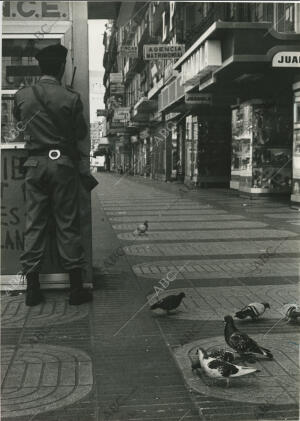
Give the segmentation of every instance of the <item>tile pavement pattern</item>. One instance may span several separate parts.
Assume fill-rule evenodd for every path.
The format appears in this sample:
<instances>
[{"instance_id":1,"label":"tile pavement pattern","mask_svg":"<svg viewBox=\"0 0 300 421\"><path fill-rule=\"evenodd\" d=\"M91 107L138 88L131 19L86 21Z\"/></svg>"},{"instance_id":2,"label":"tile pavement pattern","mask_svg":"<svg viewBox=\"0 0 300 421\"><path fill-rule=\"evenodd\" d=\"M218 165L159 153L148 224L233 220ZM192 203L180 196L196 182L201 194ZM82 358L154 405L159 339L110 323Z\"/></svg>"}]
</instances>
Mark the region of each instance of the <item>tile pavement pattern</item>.
<instances>
[{"instance_id":1,"label":"tile pavement pattern","mask_svg":"<svg viewBox=\"0 0 300 421\"><path fill-rule=\"evenodd\" d=\"M139 276L151 278L161 279L171 272L175 274L177 279L193 279L197 280L206 279L243 277L248 277L249 275L253 277L264 277L280 276L293 276L297 278L300 268L300 263L299 258L282 258L270 259L262 263L257 259L224 259L198 260L194 259L184 263L184 267L179 261L156 261L149 263L144 263L133 266L133 271Z\"/></svg>"},{"instance_id":2,"label":"tile pavement pattern","mask_svg":"<svg viewBox=\"0 0 300 421\"><path fill-rule=\"evenodd\" d=\"M40 305L40 306L31 308L29 312L24 302L24 297L22 294L16 297L8 296L2 299L1 308L1 321L2 327L12 328L13 327L22 327L26 324L27 326L36 327L55 325L71 322L75 322L76 320L84 318L88 315L88 306L85 305L81 306L69 306L66 299L63 296L56 294Z\"/></svg>"},{"instance_id":3,"label":"tile pavement pattern","mask_svg":"<svg viewBox=\"0 0 300 421\"><path fill-rule=\"evenodd\" d=\"M296 236L298 234L285 230L265 229L235 230L229 229L225 231L209 230L178 231L178 230L161 232L163 231L150 231L145 235L138 236L133 233L126 233L118 234L118 239L126 241L142 241L161 240L159 241L168 240L207 240L230 239L267 238L284 238Z\"/></svg>"},{"instance_id":4,"label":"tile pavement pattern","mask_svg":"<svg viewBox=\"0 0 300 421\"><path fill-rule=\"evenodd\" d=\"M176 202L164 213L165 203L149 202L145 191L144 197L135 205L125 200L119 203L102 196L102 202L114 229L132 266L134 272L144 287L157 285L170 271L177 272L176 287L171 284L161 297L173 292L185 291L186 297L179 311L170 317L173 322L183 323L174 330L165 319L158 318L158 323L168 345L176 358L176 350L180 349L187 360L190 349L189 342L184 350L177 344L191 336L200 336L201 329L199 323L204 322L210 325L208 331L204 329L202 341L207 347L215 342L221 341L219 324L225 314L230 313L248 303L264 298L270 302L272 308L266 317L255 326L250 326L250 331L254 333L273 331L275 336L267 335L271 342L271 347L275 346L283 332L288 332L290 338L298 341L297 328L281 323L273 327L282 317L279 310L283 303L293 301L297 295L298 288L296 284L299 273L299 254L300 250L299 233L294 231L287 224L272 224L268 218L264 218L263 212L279 212L287 217L284 222L295 213L286 206L267 203L253 205L242 200L236 201L201 194L201 205L210 204L209 212L199 206L197 212L194 202L184 210ZM221 393L214 393L215 389L201 388L196 395L195 401L201 415L206 419L257 419L269 416L280 419L297 417L296 390L291 400L286 391L282 394L283 413L277 404L278 411L274 413L275 403L273 391L281 377L277 379L275 370L274 377L270 375L266 383L264 375L258 393L252 393L253 387L242 389L246 392L239 395L220 388ZM135 236L132 231L145 219L149 220L149 233L144 236ZM223 283L227 277L229 284L208 287L210 281L219 279ZM286 389L291 388L295 379L291 376L288 382L282 383ZM267 407L259 407L260 401L254 398L259 394ZM259 257L267 252L271 254L262 264ZM188 387L194 389L186 378L186 372L181 368ZM295 360L292 370L297 376L298 368ZM187 371L188 377L192 374L189 363ZM170 260L153 260L167 256ZM181 281L188 281L188 288L186 283L179 287ZM264 385L271 391L263 393ZM267 283L261 284L262 278L267 278ZM288 360L280 354L278 358L282 357L287 365ZM238 280L238 285L229 281L234 279ZM293 352L297 355L298 351L294 344ZM154 288L149 296L148 289L148 299L153 296ZM193 323L192 331L187 323ZM147 203L148 211L142 204ZM139 263L134 262L139 257ZM182 265L186 265L181 272Z\"/></svg>"},{"instance_id":5,"label":"tile pavement pattern","mask_svg":"<svg viewBox=\"0 0 300 421\"><path fill-rule=\"evenodd\" d=\"M94 303L85 307L68 307L64 293L47 292L46 303L33 310L23 307L23 296L3 297L2 341L4 346L2 384L4 396L3 417L16 421L66 421L141 420L154 421L235 420L298 419L295 389L291 383L298 374L297 361L299 326L281 321L280 306L284 301L295 300L297 288L300 228L287 222L298 217L285 203L255 202L233 196L227 190L217 189L183 193L179 191L180 186L109 174L97 174L100 183L93 193L93 232L95 279ZM261 361L262 371L258 379L259 391L255 390L255 380L240 382L242 390L240 395L235 386L226 390L222 385L208 386L205 379L191 371L189 365L190 354L198 344L207 347L224 344L222 317L241 305L262 297L270 300L271 310L257 323L245 322L239 324L256 338L265 337L277 358L271 368ZM179 310L169 318L149 311L147 298L160 279L169 271L183 266L187 261L186 269L163 294L185 290L187 297ZM122 246L127 256L117 259L108 275L102 275L103 261ZM259 276L250 268L269 247L274 254L264 264ZM133 236L133 228L146 219L151 223L148 236ZM245 278L239 274L240 269L250 271ZM268 218L272 215L285 214L286 218ZM273 392L281 391L280 403Z\"/></svg>"},{"instance_id":6,"label":"tile pavement pattern","mask_svg":"<svg viewBox=\"0 0 300 421\"><path fill-rule=\"evenodd\" d=\"M251 255L255 254L258 258L263 253L274 253L275 255L296 253L300 248L300 240L286 240L280 243L276 240L271 240L267 241L263 240L251 240L247 241L238 241L230 242L226 241L208 242L165 243L132 245L123 247L124 251L127 255L146 256L146 257L163 256L205 256L234 255Z\"/></svg>"},{"instance_id":7,"label":"tile pavement pattern","mask_svg":"<svg viewBox=\"0 0 300 421\"><path fill-rule=\"evenodd\" d=\"M90 392L93 386L92 365L90 357L85 353L77 349L57 346L35 344L33 345L23 345L17 349L13 346L4 346L2 349L2 356L1 373L3 381L2 384L2 416L7 418L39 414L39 413L66 406L78 401Z\"/></svg>"},{"instance_id":8,"label":"tile pavement pattern","mask_svg":"<svg viewBox=\"0 0 300 421\"><path fill-rule=\"evenodd\" d=\"M212 221L235 220L244 219L245 217L241 215L231 214L229 215L224 212L226 211L221 211L217 212L215 211L211 214L206 214L186 215L182 214L174 215L160 215L159 218L155 215L151 215L147 216L148 222L156 222L156 224L159 219L159 223L166 221L168 222L175 221L179 222L184 221ZM137 220L141 220L136 216L121 216L119 217L111 217L109 218L111 222L125 223L126 222L132 222L136 223Z\"/></svg>"},{"instance_id":9,"label":"tile pavement pattern","mask_svg":"<svg viewBox=\"0 0 300 421\"><path fill-rule=\"evenodd\" d=\"M156 230L174 230L178 229L185 230L210 229L215 229L217 230L221 229L240 228L260 228L265 227L268 225L262 222L248 221L239 221L203 221L199 222L195 221L189 222L190 221L182 222L155 222L151 223L151 229ZM134 223L130 224L122 223L124 224L120 224L112 225L113 229L122 231L125 230L135 230L136 226Z\"/></svg>"},{"instance_id":10,"label":"tile pavement pattern","mask_svg":"<svg viewBox=\"0 0 300 421\"><path fill-rule=\"evenodd\" d=\"M274 357L273 361L258 357L256 362L252 365L260 371L253 375L242 378L235 378L230 380L232 386L227 389L224 386L224 380L219 380L212 382L202 374L198 375L195 371L191 372L191 361L199 347L210 350L224 348L224 337L222 336L207 340L199 340L188 344L180 348L175 351L175 357L182 371L188 385L200 393L210 396L240 402L264 404L271 404L276 400L276 405L284 405L286 404L297 405L299 393L299 377L297 374L299 369L298 350L293 344L288 342L289 335L283 334L267 335L266 339L261 333L257 335L253 335L253 339L272 350Z\"/></svg>"}]
</instances>

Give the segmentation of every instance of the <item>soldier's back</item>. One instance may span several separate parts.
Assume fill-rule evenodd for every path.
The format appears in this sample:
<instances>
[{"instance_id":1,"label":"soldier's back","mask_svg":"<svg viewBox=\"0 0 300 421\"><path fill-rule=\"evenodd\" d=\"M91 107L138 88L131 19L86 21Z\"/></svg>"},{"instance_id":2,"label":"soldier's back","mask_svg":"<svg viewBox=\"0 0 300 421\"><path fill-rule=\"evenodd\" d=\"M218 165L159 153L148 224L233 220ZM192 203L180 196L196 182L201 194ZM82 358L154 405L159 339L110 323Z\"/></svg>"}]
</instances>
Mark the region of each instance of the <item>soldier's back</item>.
<instances>
[{"instance_id":1,"label":"soldier's back","mask_svg":"<svg viewBox=\"0 0 300 421\"><path fill-rule=\"evenodd\" d=\"M74 126L75 110L80 98L78 93L70 89L63 87L55 78L49 77L42 77L35 86L42 101L42 104L36 96L32 87L26 87L19 90L16 95L15 106L17 108L18 119L22 121L26 126L26 131L30 136L30 140L27 145L28 149L39 149L44 146L51 147L74 138Z\"/></svg>"}]
</instances>

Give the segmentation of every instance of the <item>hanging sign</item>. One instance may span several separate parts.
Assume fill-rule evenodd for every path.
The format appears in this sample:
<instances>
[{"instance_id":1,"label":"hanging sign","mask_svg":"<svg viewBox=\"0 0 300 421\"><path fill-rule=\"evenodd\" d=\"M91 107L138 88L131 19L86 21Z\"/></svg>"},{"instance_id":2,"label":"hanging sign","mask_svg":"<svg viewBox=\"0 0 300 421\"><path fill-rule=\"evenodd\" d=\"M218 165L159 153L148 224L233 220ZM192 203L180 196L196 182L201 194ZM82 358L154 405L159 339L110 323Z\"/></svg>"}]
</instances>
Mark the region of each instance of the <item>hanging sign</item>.
<instances>
[{"instance_id":1,"label":"hanging sign","mask_svg":"<svg viewBox=\"0 0 300 421\"><path fill-rule=\"evenodd\" d=\"M117 123L117 121L125 123L125 122L130 120L130 107L119 107L114 110L114 114L113 118Z\"/></svg>"},{"instance_id":2,"label":"hanging sign","mask_svg":"<svg viewBox=\"0 0 300 421\"><path fill-rule=\"evenodd\" d=\"M272 61L272 67L300 67L300 52L291 52L293 51L285 52L284 51L275 54Z\"/></svg>"},{"instance_id":3,"label":"hanging sign","mask_svg":"<svg viewBox=\"0 0 300 421\"><path fill-rule=\"evenodd\" d=\"M196 104L211 105L212 103L212 96L211 94L195 93L186 93L185 96L185 103L188 104Z\"/></svg>"},{"instance_id":4,"label":"hanging sign","mask_svg":"<svg viewBox=\"0 0 300 421\"><path fill-rule=\"evenodd\" d=\"M184 54L185 50L185 45L183 44L176 44L172 45L168 44L147 44L149 45L144 45L143 54L144 61L145 60L161 60L174 59L178 59Z\"/></svg>"},{"instance_id":5,"label":"hanging sign","mask_svg":"<svg viewBox=\"0 0 300 421\"><path fill-rule=\"evenodd\" d=\"M123 82L123 76L121 72L119 73L110 73L109 78L110 83L113 84L119 84Z\"/></svg>"},{"instance_id":6,"label":"hanging sign","mask_svg":"<svg viewBox=\"0 0 300 421\"><path fill-rule=\"evenodd\" d=\"M138 48L137 46L125 45L121 45L120 50L120 55L123 56L133 58L137 58L138 56Z\"/></svg>"}]
</instances>

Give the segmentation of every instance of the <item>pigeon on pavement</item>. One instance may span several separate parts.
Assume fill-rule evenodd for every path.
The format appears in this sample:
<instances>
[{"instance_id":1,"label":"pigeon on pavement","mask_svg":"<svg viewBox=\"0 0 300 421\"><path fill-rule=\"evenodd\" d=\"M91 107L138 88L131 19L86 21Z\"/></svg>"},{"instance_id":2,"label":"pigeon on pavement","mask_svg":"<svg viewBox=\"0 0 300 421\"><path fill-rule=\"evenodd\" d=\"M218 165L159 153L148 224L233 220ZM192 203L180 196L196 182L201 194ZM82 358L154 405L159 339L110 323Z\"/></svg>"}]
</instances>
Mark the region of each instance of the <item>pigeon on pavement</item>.
<instances>
[{"instance_id":1,"label":"pigeon on pavement","mask_svg":"<svg viewBox=\"0 0 300 421\"><path fill-rule=\"evenodd\" d=\"M151 306L151 310L160 309L164 310L168 313L172 310L176 309L181 303L182 300L185 296L185 294L186 293L182 292L177 295L170 295L155 303Z\"/></svg>"},{"instance_id":2,"label":"pigeon on pavement","mask_svg":"<svg viewBox=\"0 0 300 421\"><path fill-rule=\"evenodd\" d=\"M218 349L220 350L213 350L209 352L208 351L208 356L213 358L217 358L227 362L232 363L234 360L234 355L231 351L227 351L223 349Z\"/></svg>"},{"instance_id":3,"label":"pigeon on pavement","mask_svg":"<svg viewBox=\"0 0 300 421\"><path fill-rule=\"evenodd\" d=\"M270 307L269 303L261 303L255 302L249 304L243 308L239 311L235 313L235 317L239 318L240 319L244 319L248 317L252 317L252 320L256 320L261 316L262 316L266 309L270 309Z\"/></svg>"},{"instance_id":4,"label":"pigeon on pavement","mask_svg":"<svg viewBox=\"0 0 300 421\"><path fill-rule=\"evenodd\" d=\"M270 359L273 359L273 356L270 350L267 349L258 345L256 341L251 338L245 333L239 331L235 326L233 320L232 316L224 316L225 326L224 335L227 344L242 356L249 353L260 354Z\"/></svg>"},{"instance_id":5,"label":"pigeon on pavement","mask_svg":"<svg viewBox=\"0 0 300 421\"><path fill-rule=\"evenodd\" d=\"M143 224L139 224L134 232L135 235L141 235L146 234L146 233L148 230L148 221L144 221L144 223Z\"/></svg>"},{"instance_id":6,"label":"pigeon on pavement","mask_svg":"<svg viewBox=\"0 0 300 421\"><path fill-rule=\"evenodd\" d=\"M286 304L282 307L281 311L283 315L284 314L286 318L289 322L296 322L298 317L300 317L300 306L297 304Z\"/></svg>"},{"instance_id":7,"label":"pigeon on pavement","mask_svg":"<svg viewBox=\"0 0 300 421\"><path fill-rule=\"evenodd\" d=\"M220 360L231 363L234 361L234 355L232 352L224 350L225 349L213 349L215 350L207 351L207 355L212 358L220 359ZM192 371L196 369L201 369L200 361L198 357L198 351L197 349L196 358L190 356L191 360L191 365Z\"/></svg>"},{"instance_id":8,"label":"pigeon on pavement","mask_svg":"<svg viewBox=\"0 0 300 421\"><path fill-rule=\"evenodd\" d=\"M245 367L236 365L228 362L221 359L209 356L207 352L199 347L198 353L200 364L205 373L208 377L217 379L221 379L226 378L227 388L229 385L229 379L235 377L239 377L251 374L260 371L253 367Z\"/></svg>"}]
</instances>

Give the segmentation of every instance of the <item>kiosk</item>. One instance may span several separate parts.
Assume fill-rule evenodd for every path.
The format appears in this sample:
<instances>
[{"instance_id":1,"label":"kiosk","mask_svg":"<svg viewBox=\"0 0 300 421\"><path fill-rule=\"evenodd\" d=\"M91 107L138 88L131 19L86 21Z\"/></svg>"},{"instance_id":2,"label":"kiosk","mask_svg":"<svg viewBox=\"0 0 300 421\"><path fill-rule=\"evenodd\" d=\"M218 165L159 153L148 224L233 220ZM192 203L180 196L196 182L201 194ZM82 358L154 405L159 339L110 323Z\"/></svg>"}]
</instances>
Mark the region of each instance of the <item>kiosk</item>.
<instances>
[{"instance_id":1,"label":"kiosk","mask_svg":"<svg viewBox=\"0 0 300 421\"><path fill-rule=\"evenodd\" d=\"M38 50L52 44L60 43L68 48L69 52L63 84L70 85L76 67L76 75L74 79L73 88L80 93L83 102L86 121L89 123L88 28L87 2L36 1L32 2L11 1L4 3L3 11L2 78L2 84L1 89L2 101L1 142L1 198L2 202L1 281L1 290L19 290L27 287L21 282L19 258L24 245L25 202L24 175L22 165L27 156L24 147L24 122L19 124L14 121L12 113L14 94L20 87L34 84L40 76L38 64L34 56ZM52 224L50 220L47 241L47 250L44 257L43 268L41 274L41 288L60 288L69 287L68 274L64 273L60 264ZM82 236L86 255L87 264L84 270L85 285L92 286L92 248L91 205L90 194L81 188L78 200L80 208ZM87 155L90 150L89 138L85 144Z\"/></svg>"}]
</instances>

